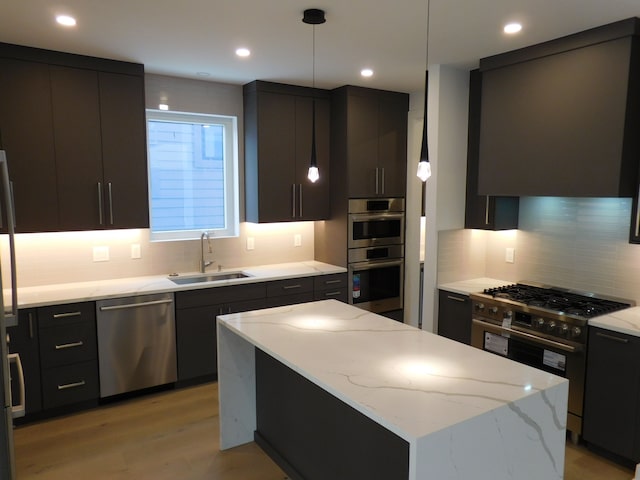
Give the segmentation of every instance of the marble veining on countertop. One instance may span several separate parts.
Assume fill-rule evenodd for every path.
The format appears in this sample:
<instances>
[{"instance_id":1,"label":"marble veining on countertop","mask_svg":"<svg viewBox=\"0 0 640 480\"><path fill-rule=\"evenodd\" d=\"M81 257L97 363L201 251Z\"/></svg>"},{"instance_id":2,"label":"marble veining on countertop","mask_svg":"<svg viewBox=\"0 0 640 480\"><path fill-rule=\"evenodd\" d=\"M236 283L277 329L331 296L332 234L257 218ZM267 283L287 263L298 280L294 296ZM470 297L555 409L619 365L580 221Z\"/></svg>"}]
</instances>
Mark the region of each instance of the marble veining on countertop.
<instances>
[{"instance_id":1,"label":"marble veining on countertop","mask_svg":"<svg viewBox=\"0 0 640 480\"><path fill-rule=\"evenodd\" d=\"M640 306L636 306L625 309L608 314L589 319L589 325L617 332L640 337Z\"/></svg>"},{"instance_id":2,"label":"marble veining on countertop","mask_svg":"<svg viewBox=\"0 0 640 480\"><path fill-rule=\"evenodd\" d=\"M493 288L512 284L516 282L502 280L490 278L482 277L481 278L477 278L447 283L438 285L439 289L464 295L468 295L472 293L478 293L488 288Z\"/></svg>"},{"instance_id":3,"label":"marble veining on countertop","mask_svg":"<svg viewBox=\"0 0 640 480\"><path fill-rule=\"evenodd\" d=\"M367 415L404 438L417 438L491 411L565 382L562 378L412 327L336 301L331 300L217 317L230 329L270 355L360 411L365 410ZM566 412L556 410L549 401L547 416L560 428L564 428Z\"/></svg>"},{"instance_id":4,"label":"marble veining on countertop","mask_svg":"<svg viewBox=\"0 0 640 480\"><path fill-rule=\"evenodd\" d=\"M267 265L229 269L223 269L221 273L229 271L242 271L250 276L244 278L178 285L171 281L169 275L161 275L137 277L86 282L68 283L18 288L18 308L28 308L49 305L140 295L201 289L229 285L261 282L266 281L346 272L346 268L315 261L299 262ZM10 297L9 290L4 289L4 305L10 304ZM200 275L196 272L181 273L178 277ZM219 272L214 270L206 272L214 274Z\"/></svg>"}]
</instances>

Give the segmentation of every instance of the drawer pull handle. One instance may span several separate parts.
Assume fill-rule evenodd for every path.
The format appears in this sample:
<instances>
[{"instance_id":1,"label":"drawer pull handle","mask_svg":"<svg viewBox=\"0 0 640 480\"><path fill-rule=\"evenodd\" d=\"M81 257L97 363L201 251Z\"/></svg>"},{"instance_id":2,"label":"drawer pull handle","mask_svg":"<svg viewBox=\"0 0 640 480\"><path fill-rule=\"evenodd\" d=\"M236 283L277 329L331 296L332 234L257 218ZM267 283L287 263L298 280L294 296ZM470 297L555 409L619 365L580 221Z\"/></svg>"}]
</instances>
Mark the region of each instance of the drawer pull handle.
<instances>
[{"instance_id":1,"label":"drawer pull handle","mask_svg":"<svg viewBox=\"0 0 640 480\"><path fill-rule=\"evenodd\" d=\"M86 383L83 379L82 381L61 385L58 385L58 389L59 391L73 388L81 387L86 385Z\"/></svg>"},{"instance_id":2,"label":"drawer pull handle","mask_svg":"<svg viewBox=\"0 0 640 480\"><path fill-rule=\"evenodd\" d=\"M629 340L625 338L622 338L611 335L608 335L603 333L597 332L596 335L603 338L610 340L616 341L617 342L626 344Z\"/></svg>"},{"instance_id":3,"label":"drawer pull handle","mask_svg":"<svg viewBox=\"0 0 640 480\"><path fill-rule=\"evenodd\" d=\"M287 290L290 289L295 289L300 288L303 286L299 284L295 284L297 285L288 285L283 287L283 289Z\"/></svg>"},{"instance_id":4,"label":"drawer pull handle","mask_svg":"<svg viewBox=\"0 0 640 480\"><path fill-rule=\"evenodd\" d=\"M73 312L54 314L53 317L54 319L63 318L73 317L80 316L82 315L80 311L75 311L77 312Z\"/></svg>"},{"instance_id":5,"label":"drawer pull handle","mask_svg":"<svg viewBox=\"0 0 640 480\"><path fill-rule=\"evenodd\" d=\"M467 301L466 300L465 298L456 297L448 295L447 297L448 299L463 303Z\"/></svg>"},{"instance_id":6,"label":"drawer pull handle","mask_svg":"<svg viewBox=\"0 0 640 480\"><path fill-rule=\"evenodd\" d=\"M327 280L323 283L325 283L325 285L341 283L341 280L337 279L335 280Z\"/></svg>"},{"instance_id":7,"label":"drawer pull handle","mask_svg":"<svg viewBox=\"0 0 640 480\"><path fill-rule=\"evenodd\" d=\"M77 341L79 342L75 342L64 344L54 346L56 350L62 350L71 348L80 347L84 345L83 341Z\"/></svg>"},{"instance_id":8,"label":"drawer pull handle","mask_svg":"<svg viewBox=\"0 0 640 480\"><path fill-rule=\"evenodd\" d=\"M324 294L326 298L327 297L334 296L338 296L342 293L340 291L336 291L334 292L327 292Z\"/></svg>"}]
</instances>

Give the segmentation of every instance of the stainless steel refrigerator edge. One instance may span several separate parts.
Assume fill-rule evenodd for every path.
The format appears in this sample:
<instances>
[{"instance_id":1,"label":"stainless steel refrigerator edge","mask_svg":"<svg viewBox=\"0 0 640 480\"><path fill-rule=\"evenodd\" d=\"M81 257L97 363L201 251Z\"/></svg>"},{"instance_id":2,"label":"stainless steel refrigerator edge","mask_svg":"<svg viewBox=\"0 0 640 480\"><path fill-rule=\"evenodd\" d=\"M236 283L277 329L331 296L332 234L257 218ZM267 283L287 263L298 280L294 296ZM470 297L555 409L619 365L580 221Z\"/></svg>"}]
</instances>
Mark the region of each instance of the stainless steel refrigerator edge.
<instances>
[{"instance_id":1,"label":"stainless steel refrigerator edge","mask_svg":"<svg viewBox=\"0 0 640 480\"><path fill-rule=\"evenodd\" d=\"M2 194L6 210L6 219L9 235L10 262L11 274L11 312L5 312L4 297L0 295L0 362L2 366L0 370L0 393L3 400L0 422L0 480L12 480L16 479L13 439L13 418L24 415L24 380L19 356L14 354L10 356L8 350L8 344L7 327L17 325L17 303L16 272L14 226L13 209L7 163L6 153L0 149L0 170ZM20 382L21 399L19 406L12 406L9 361L15 362L19 378L15 380ZM3 292L2 285L2 277L0 273L0 292Z\"/></svg>"}]
</instances>

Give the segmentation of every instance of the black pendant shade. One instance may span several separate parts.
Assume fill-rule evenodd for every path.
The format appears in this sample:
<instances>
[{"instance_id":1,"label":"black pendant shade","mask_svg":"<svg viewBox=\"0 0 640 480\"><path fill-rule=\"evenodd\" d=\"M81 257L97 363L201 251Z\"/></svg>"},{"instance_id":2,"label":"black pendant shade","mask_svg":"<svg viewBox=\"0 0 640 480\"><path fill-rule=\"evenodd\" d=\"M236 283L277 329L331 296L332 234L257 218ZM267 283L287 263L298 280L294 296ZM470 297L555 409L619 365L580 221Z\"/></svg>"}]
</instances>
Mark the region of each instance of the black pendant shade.
<instances>
[{"instance_id":1,"label":"black pendant shade","mask_svg":"<svg viewBox=\"0 0 640 480\"><path fill-rule=\"evenodd\" d=\"M422 141L420 155L420 162L429 162L428 140L427 129L427 110L428 88L428 71L426 71L425 78L424 108L424 116L422 137Z\"/></svg>"}]
</instances>

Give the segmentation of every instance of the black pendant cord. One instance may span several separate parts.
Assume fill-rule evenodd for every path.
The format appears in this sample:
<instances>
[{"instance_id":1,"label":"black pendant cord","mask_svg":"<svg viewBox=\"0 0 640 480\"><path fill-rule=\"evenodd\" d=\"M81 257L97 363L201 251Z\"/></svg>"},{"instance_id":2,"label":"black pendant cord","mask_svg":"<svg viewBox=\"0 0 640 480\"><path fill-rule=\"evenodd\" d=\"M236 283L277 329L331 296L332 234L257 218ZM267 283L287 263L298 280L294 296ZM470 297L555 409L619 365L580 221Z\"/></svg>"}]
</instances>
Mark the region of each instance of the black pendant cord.
<instances>
[{"instance_id":1,"label":"black pendant cord","mask_svg":"<svg viewBox=\"0 0 640 480\"><path fill-rule=\"evenodd\" d=\"M424 112L423 129L422 142L420 156L420 162L429 162L429 154L427 136L427 114L428 94L428 90L429 46L430 13L430 1L427 0L427 26L426 35L427 39L426 50L426 66L425 81L424 104Z\"/></svg>"}]
</instances>

